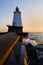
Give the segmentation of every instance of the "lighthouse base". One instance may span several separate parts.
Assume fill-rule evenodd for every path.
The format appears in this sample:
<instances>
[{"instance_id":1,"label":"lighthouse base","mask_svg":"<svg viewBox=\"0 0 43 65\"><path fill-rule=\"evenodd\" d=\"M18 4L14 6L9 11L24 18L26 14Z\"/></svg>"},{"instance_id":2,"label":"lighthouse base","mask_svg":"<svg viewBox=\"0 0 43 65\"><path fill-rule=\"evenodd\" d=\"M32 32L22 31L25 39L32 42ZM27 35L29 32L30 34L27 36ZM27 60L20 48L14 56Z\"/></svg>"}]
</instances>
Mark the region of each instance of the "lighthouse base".
<instances>
[{"instance_id":1,"label":"lighthouse base","mask_svg":"<svg viewBox=\"0 0 43 65\"><path fill-rule=\"evenodd\" d=\"M22 29L23 27L12 26L8 26L8 32L12 32L21 33L22 31Z\"/></svg>"},{"instance_id":2,"label":"lighthouse base","mask_svg":"<svg viewBox=\"0 0 43 65\"><path fill-rule=\"evenodd\" d=\"M11 26L7 25L8 29L8 32L14 32L23 37L24 37L28 35L28 32L23 32L23 27L19 27Z\"/></svg>"}]
</instances>

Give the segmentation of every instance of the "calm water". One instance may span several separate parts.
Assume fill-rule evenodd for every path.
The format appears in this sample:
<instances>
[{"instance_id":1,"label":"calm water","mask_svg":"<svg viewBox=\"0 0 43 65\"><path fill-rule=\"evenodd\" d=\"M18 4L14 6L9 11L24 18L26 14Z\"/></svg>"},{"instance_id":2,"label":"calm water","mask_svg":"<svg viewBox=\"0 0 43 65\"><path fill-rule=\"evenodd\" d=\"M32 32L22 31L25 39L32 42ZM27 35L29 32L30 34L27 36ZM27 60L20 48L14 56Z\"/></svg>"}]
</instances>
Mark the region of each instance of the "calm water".
<instances>
[{"instance_id":1,"label":"calm water","mask_svg":"<svg viewBox=\"0 0 43 65\"><path fill-rule=\"evenodd\" d=\"M29 36L30 38L34 38L40 41L43 41L43 32L29 32Z\"/></svg>"}]
</instances>

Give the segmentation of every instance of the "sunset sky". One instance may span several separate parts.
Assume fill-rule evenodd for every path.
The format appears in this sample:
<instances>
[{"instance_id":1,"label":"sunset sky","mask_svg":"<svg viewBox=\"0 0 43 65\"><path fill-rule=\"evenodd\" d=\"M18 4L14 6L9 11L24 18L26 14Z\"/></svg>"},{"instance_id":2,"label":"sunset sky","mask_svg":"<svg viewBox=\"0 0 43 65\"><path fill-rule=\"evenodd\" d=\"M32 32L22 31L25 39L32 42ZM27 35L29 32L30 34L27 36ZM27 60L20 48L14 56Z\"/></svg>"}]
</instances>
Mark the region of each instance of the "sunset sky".
<instances>
[{"instance_id":1,"label":"sunset sky","mask_svg":"<svg viewBox=\"0 0 43 65\"><path fill-rule=\"evenodd\" d=\"M6 25L12 25L13 17L13 13L15 10L16 6L18 6L21 12L22 20L22 24L24 28L23 27L23 31L30 32L43 32L43 0L0 0L0 32L6 32L8 29Z\"/></svg>"}]
</instances>

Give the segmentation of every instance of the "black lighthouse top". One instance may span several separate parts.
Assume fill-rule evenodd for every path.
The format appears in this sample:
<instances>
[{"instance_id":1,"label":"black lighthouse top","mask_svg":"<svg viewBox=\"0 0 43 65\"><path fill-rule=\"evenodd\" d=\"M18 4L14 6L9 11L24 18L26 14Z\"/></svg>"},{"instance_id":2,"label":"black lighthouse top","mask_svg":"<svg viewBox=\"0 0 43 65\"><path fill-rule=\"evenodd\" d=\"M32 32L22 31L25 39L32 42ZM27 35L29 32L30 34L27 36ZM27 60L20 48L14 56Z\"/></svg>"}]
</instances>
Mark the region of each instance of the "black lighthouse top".
<instances>
[{"instance_id":1,"label":"black lighthouse top","mask_svg":"<svg viewBox=\"0 0 43 65\"><path fill-rule=\"evenodd\" d=\"M16 8L16 12L19 12L19 8L17 6Z\"/></svg>"},{"instance_id":2,"label":"black lighthouse top","mask_svg":"<svg viewBox=\"0 0 43 65\"><path fill-rule=\"evenodd\" d=\"M19 10L18 6L17 6L15 11L14 12L14 13L18 12L21 13Z\"/></svg>"}]
</instances>

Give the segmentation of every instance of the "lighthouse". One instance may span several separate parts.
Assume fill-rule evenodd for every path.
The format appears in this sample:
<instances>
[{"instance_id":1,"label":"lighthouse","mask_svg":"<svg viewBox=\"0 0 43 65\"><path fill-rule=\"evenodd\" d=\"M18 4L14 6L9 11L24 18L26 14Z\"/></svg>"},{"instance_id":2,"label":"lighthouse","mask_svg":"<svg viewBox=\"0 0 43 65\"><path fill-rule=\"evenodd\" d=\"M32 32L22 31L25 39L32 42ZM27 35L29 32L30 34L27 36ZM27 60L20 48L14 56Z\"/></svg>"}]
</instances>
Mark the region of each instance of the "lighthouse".
<instances>
[{"instance_id":1,"label":"lighthouse","mask_svg":"<svg viewBox=\"0 0 43 65\"><path fill-rule=\"evenodd\" d=\"M20 12L18 7L16 7L16 11L14 11L13 22L13 26L22 27L21 15L21 12Z\"/></svg>"},{"instance_id":2,"label":"lighthouse","mask_svg":"<svg viewBox=\"0 0 43 65\"><path fill-rule=\"evenodd\" d=\"M15 32L20 35L25 37L26 36L28 35L28 32L23 32L23 29L21 16L21 12L17 6L14 12L13 17L12 26L8 25L7 24L8 30L8 32Z\"/></svg>"},{"instance_id":3,"label":"lighthouse","mask_svg":"<svg viewBox=\"0 0 43 65\"><path fill-rule=\"evenodd\" d=\"M18 7L17 6L14 12L13 19L12 26L8 25L8 32L13 32L20 33L24 32L22 30L22 27L23 29L22 24L21 14L21 10L20 12Z\"/></svg>"}]
</instances>

